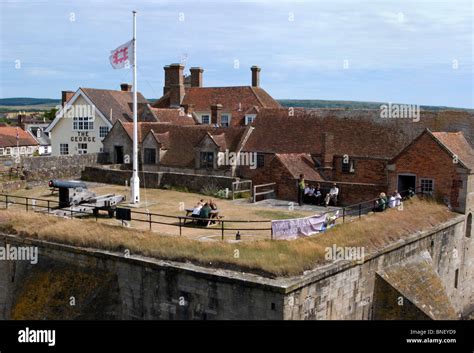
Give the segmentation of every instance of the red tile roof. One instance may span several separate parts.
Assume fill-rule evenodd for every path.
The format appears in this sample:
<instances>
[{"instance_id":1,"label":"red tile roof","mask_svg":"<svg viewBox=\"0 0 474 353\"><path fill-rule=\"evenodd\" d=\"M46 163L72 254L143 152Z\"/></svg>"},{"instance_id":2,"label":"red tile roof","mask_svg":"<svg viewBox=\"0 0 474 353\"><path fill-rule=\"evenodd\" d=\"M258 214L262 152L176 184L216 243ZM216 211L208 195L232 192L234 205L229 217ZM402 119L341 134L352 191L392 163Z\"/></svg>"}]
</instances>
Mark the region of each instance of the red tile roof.
<instances>
[{"instance_id":1,"label":"red tile roof","mask_svg":"<svg viewBox=\"0 0 474 353\"><path fill-rule=\"evenodd\" d=\"M276 154L276 158L281 162L292 176L296 179L298 179L300 174L304 174L305 179L313 181L324 181L324 179L319 172L315 170L315 164L310 155L302 153L296 153L292 154Z\"/></svg>"},{"instance_id":2,"label":"red tile roof","mask_svg":"<svg viewBox=\"0 0 474 353\"><path fill-rule=\"evenodd\" d=\"M81 89L103 115L113 123L114 123L118 120L123 121L133 121L133 92L103 89L81 88ZM137 96L138 108L140 109L149 102L138 91ZM112 118L111 115L111 110L112 112Z\"/></svg>"},{"instance_id":3,"label":"red tile roof","mask_svg":"<svg viewBox=\"0 0 474 353\"><path fill-rule=\"evenodd\" d=\"M275 100L263 89L259 87L243 86L238 86L234 87L191 87L185 88L185 95L181 105L193 104L196 112L211 112L211 105L220 104L223 106L222 114L228 112L232 114L231 124L234 126L239 125L244 125L244 121L245 113L254 107L261 108L278 108L282 106ZM165 95L153 104L153 107L160 108L165 108L169 107L169 96Z\"/></svg>"},{"instance_id":4,"label":"red tile roof","mask_svg":"<svg viewBox=\"0 0 474 353\"><path fill-rule=\"evenodd\" d=\"M253 125L255 129L244 148L245 151L276 153L300 153L321 154L323 145L322 133L331 133L333 137L333 154L338 155L345 155L364 157L392 158L421 133L428 125L439 131L442 126L448 132L454 129L461 130L471 136L474 144L474 124L472 124L474 117L473 113L445 111L440 112L422 111L420 122L414 122L409 119L386 119L380 118L380 110L360 110L322 109L306 110L302 108L282 108L278 109L262 109L258 115Z\"/></svg>"},{"instance_id":5,"label":"red tile roof","mask_svg":"<svg viewBox=\"0 0 474 353\"><path fill-rule=\"evenodd\" d=\"M0 126L0 147L16 147L18 142L18 146L35 146L39 144L33 137L30 133L20 128L7 126ZM17 142L17 130L18 132L19 139Z\"/></svg>"},{"instance_id":6,"label":"red tile roof","mask_svg":"<svg viewBox=\"0 0 474 353\"><path fill-rule=\"evenodd\" d=\"M151 108L152 113L154 114L158 122L175 124L178 125L196 125L197 123L192 115L185 114L182 109L168 108Z\"/></svg>"},{"instance_id":7,"label":"red tile roof","mask_svg":"<svg viewBox=\"0 0 474 353\"><path fill-rule=\"evenodd\" d=\"M448 149L452 156L457 156L458 160L468 168L474 171L474 151L465 138L462 132L433 132L432 135L441 143Z\"/></svg>"},{"instance_id":8,"label":"red tile roof","mask_svg":"<svg viewBox=\"0 0 474 353\"><path fill-rule=\"evenodd\" d=\"M205 135L209 132L219 146L219 151L227 148L231 151L235 151L243 138L247 129L243 127L229 128L217 128L207 125L190 125L182 126L164 123L150 123L140 122L138 132L139 142L152 130L159 141L164 144L163 148L167 150L160 162L165 166L182 167L194 167L195 153L194 147L202 140ZM121 123L130 138L132 138L133 130L133 123Z\"/></svg>"}]
</instances>

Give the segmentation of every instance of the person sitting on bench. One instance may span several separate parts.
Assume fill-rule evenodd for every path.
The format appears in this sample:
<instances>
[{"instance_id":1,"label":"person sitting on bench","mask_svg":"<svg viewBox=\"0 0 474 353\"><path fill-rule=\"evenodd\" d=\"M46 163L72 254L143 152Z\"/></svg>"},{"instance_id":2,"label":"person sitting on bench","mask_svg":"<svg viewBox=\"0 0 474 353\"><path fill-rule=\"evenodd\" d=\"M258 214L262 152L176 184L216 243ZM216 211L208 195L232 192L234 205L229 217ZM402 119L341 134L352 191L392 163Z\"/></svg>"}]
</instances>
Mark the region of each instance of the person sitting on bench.
<instances>
[{"instance_id":1,"label":"person sitting on bench","mask_svg":"<svg viewBox=\"0 0 474 353\"><path fill-rule=\"evenodd\" d=\"M201 208L202 210L203 204L200 202L198 202L193 209L191 216L195 218L199 218L200 216Z\"/></svg>"},{"instance_id":2,"label":"person sitting on bench","mask_svg":"<svg viewBox=\"0 0 474 353\"><path fill-rule=\"evenodd\" d=\"M199 216L202 220L199 221L199 224L202 225L207 226L209 221L206 219L209 219L210 214L211 210L209 203L205 203L203 207L201 208Z\"/></svg>"},{"instance_id":3,"label":"person sitting on bench","mask_svg":"<svg viewBox=\"0 0 474 353\"><path fill-rule=\"evenodd\" d=\"M325 207L327 207L328 206L330 201L332 200L335 207L337 203L338 192L339 194L339 188L338 188L336 183L335 182L327 195L326 193L325 203Z\"/></svg>"},{"instance_id":4,"label":"person sitting on bench","mask_svg":"<svg viewBox=\"0 0 474 353\"><path fill-rule=\"evenodd\" d=\"M209 201L209 205L211 209L211 211L215 211L210 213L210 217L211 219L218 218L218 212L216 212L218 209L217 205L212 199L210 200ZM215 224L215 221L212 221L212 224Z\"/></svg>"},{"instance_id":5,"label":"person sitting on bench","mask_svg":"<svg viewBox=\"0 0 474 353\"><path fill-rule=\"evenodd\" d=\"M315 204L317 205L321 205L322 201L322 194L320 186L320 184L318 183L314 192L314 196Z\"/></svg>"}]
</instances>

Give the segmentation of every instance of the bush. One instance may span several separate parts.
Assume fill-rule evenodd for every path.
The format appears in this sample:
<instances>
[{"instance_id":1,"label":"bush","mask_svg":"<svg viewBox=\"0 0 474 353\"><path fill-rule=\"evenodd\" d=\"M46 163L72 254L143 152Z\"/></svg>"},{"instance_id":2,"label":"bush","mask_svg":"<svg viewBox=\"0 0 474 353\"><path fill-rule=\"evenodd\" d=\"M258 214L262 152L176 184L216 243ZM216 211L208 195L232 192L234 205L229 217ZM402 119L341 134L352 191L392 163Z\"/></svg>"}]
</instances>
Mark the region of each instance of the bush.
<instances>
[{"instance_id":1,"label":"bush","mask_svg":"<svg viewBox=\"0 0 474 353\"><path fill-rule=\"evenodd\" d=\"M200 193L201 193L208 196L215 196L218 194L219 190L218 186L215 183L211 182L202 187Z\"/></svg>"}]
</instances>

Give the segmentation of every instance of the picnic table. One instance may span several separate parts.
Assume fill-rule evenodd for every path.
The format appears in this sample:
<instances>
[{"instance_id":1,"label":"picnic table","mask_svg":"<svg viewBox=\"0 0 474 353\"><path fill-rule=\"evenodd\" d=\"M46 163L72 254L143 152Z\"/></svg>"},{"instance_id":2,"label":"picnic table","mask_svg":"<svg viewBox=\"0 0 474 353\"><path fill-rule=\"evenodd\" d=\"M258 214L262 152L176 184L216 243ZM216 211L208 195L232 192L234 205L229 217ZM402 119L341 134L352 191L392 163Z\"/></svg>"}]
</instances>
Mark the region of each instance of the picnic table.
<instances>
[{"instance_id":1,"label":"picnic table","mask_svg":"<svg viewBox=\"0 0 474 353\"><path fill-rule=\"evenodd\" d=\"M224 216L219 216L219 210L211 210L210 213L210 217L206 225L207 227L212 221L212 219L214 219L219 223L220 223L220 219ZM200 220L202 220L198 217L188 218L184 220L184 224L186 224L186 221L191 221L189 222L193 223ZM192 217L193 208L187 208L185 209L186 213L186 217Z\"/></svg>"}]
</instances>

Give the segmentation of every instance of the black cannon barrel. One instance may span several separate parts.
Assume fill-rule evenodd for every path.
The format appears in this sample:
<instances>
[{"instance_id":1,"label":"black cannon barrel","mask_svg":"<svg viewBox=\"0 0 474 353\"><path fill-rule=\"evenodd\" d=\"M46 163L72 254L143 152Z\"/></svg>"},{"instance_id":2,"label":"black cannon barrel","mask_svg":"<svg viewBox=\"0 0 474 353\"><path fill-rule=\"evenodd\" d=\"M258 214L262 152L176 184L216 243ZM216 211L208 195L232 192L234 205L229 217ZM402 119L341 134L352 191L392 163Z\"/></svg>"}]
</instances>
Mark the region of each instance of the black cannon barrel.
<instances>
[{"instance_id":1,"label":"black cannon barrel","mask_svg":"<svg viewBox=\"0 0 474 353\"><path fill-rule=\"evenodd\" d=\"M61 180L53 179L48 182L49 187L60 188L80 188L87 189L87 185L83 182L79 181L75 181Z\"/></svg>"}]
</instances>

